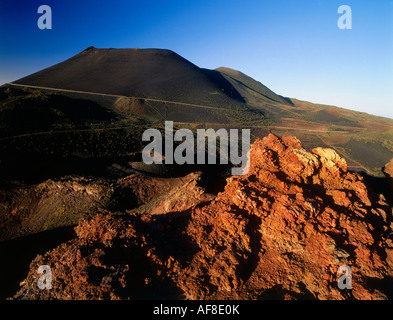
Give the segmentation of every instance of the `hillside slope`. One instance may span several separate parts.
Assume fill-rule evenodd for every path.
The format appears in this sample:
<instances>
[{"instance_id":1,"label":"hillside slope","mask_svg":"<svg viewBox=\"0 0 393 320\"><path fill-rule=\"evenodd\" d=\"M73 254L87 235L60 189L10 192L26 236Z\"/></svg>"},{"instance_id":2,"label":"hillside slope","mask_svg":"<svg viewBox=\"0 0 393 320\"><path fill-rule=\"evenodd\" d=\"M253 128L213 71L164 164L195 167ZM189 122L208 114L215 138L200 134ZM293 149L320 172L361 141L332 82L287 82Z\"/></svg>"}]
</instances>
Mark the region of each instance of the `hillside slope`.
<instances>
[{"instance_id":1,"label":"hillside slope","mask_svg":"<svg viewBox=\"0 0 393 320\"><path fill-rule=\"evenodd\" d=\"M160 49L98 49L90 47L65 61L18 80L14 83L36 86L120 95L159 99L170 101L185 102L218 106L229 104L246 102L241 96L225 78L217 71L201 69L172 51Z\"/></svg>"},{"instance_id":2,"label":"hillside slope","mask_svg":"<svg viewBox=\"0 0 393 320\"><path fill-rule=\"evenodd\" d=\"M214 69L222 74L237 89L242 96L248 103L253 104L263 102L276 102L276 103L293 105L290 99L278 95L258 81L243 73L239 71L229 68L222 67Z\"/></svg>"}]
</instances>

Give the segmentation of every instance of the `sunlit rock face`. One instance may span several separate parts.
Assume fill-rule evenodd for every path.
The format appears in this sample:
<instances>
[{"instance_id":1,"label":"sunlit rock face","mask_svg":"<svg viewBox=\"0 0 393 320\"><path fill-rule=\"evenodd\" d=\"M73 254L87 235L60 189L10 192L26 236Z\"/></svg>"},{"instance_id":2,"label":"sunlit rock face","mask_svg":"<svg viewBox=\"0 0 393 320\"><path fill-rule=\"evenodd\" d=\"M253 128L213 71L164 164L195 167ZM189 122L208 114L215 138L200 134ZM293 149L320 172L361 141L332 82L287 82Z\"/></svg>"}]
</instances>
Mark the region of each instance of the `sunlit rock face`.
<instances>
[{"instance_id":1,"label":"sunlit rock face","mask_svg":"<svg viewBox=\"0 0 393 320\"><path fill-rule=\"evenodd\" d=\"M33 260L29 273L15 297L23 299L124 299L147 298L218 299L262 299L267 298L290 299L386 299L390 297L389 282L393 274L392 209L382 195L376 195L369 190L359 174L348 171L346 163L333 149L316 148L311 153L303 149L299 140L292 137L278 137L271 134L261 140L256 140L250 151L250 170L248 175L228 177L224 191L215 196L203 196L203 191L194 183L195 177L190 175L176 192L168 193L162 203L168 203L169 210L159 201L147 211L146 205L138 214L138 209L122 214L99 214L89 219L82 219L76 229L76 238ZM39 290L34 284L38 278L37 270L40 265L50 265L53 276L51 290ZM350 267L352 275L351 289L340 290L338 268L343 265ZM194 199L183 206L175 201L182 194Z\"/></svg>"}]
</instances>

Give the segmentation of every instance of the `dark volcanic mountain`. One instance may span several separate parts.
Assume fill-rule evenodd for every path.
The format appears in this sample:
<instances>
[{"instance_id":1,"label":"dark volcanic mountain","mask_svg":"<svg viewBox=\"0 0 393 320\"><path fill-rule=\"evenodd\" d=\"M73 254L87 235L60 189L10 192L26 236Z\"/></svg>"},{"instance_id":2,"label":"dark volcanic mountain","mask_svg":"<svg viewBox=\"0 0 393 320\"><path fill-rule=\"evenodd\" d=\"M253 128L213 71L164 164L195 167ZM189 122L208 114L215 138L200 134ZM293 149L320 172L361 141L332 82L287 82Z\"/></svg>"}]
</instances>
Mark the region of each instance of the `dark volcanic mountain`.
<instances>
[{"instance_id":1,"label":"dark volcanic mountain","mask_svg":"<svg viewBox=\"0 0 393 320\"><path fill-rule=\"evenodd\" d=\"M292 104L290 100L283 98L253 79L238 71L227 68L220 68L213 70L200 68L182 57L171 50L157 49L99 49L90 47L65 61L18 80L14 83L35 86L82 91L147 98L216 106L223 106L229 104L261 102L272 102L286 104Z\"/></svg>"},{"instance_id":2,"label":"dark volcanic mountain","mask_svg":"<svg viewBox=\"0 0 393 320\"><path fill-rule=\"evenodd\" d=\"M158 99L173 101L214 105L216 106L235 102L244 102L243 98L228 80L218 71L202 69L170 50L154 49L99 49L91 47L65 61L16 81L15 83L36 86L129 96Z\"/></svg>"}]
</instances>

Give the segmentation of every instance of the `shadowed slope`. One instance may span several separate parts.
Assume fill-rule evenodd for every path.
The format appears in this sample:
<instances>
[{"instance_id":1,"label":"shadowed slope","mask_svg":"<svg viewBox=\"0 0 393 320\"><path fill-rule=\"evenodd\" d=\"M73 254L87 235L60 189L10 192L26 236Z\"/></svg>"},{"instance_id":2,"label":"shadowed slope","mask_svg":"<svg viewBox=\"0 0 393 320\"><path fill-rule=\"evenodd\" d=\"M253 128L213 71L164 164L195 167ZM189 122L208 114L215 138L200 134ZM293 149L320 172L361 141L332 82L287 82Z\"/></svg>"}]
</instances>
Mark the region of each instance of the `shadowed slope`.
<instances>
[{"instance_id":1,"label":"shadowed slope","mask_svg":"<svg viewBox=\"0 0 393 320\"><path fill-rule=\"evenodd\" d=\"M220 67L215 70L219 72L225 76L228 80L239 92L246 101L251 104L257 102L276 102L282 104L294 105L293 104L290 99L280 96L275 93L258 81L243 73L239 71L230 68Z\"/></svg>"}]
</instances>

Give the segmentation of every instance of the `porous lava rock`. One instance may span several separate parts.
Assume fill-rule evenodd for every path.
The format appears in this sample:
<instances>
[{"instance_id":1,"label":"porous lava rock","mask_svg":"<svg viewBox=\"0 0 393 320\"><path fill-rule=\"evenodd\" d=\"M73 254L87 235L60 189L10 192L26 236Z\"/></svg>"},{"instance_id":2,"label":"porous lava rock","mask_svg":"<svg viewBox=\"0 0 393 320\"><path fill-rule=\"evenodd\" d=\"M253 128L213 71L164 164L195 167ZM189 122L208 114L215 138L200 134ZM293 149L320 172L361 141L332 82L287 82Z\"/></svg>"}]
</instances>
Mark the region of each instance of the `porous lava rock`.
<instances>
[{"instance_id":1,"label":"porous lava rock","mask_svg":"<svg viewBox=\"0 0 393 320\"><path fill-rule=\"evenodd\" d=\"M293 137L278 137L271 134L261 140L256 140L250 151L250 169L247 175L228 177L225 190L212 199L204 199L187 210L158 214L156 206L154 215L148 212L102 213L88 219L82 219L76 229L76 238L34 259L31 264L29 273L13 299L174 299L355 299L387 299L392 296L391 281L393 274L392 209L382 195L372 194L359 174L347 170L346 161L332 149L316 148L311 153L303 149L299 140ZM40 265L49 265L52 271L52 290L40 290L36 285L40 276L37 272ZM350 266L352 274L352 288L341 290L338 286L338 268L343 265Z\"/></svg>"}]
</instances>

